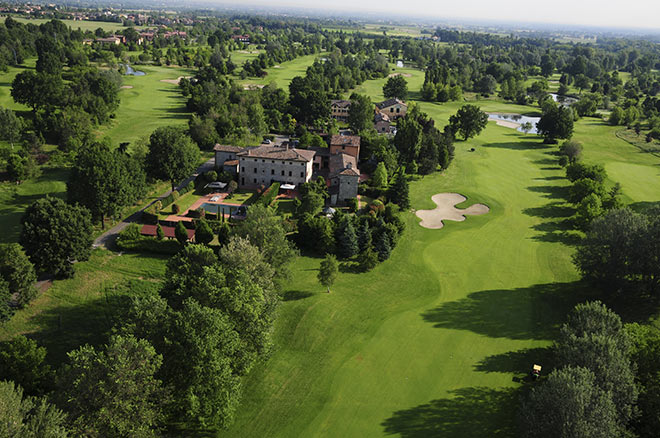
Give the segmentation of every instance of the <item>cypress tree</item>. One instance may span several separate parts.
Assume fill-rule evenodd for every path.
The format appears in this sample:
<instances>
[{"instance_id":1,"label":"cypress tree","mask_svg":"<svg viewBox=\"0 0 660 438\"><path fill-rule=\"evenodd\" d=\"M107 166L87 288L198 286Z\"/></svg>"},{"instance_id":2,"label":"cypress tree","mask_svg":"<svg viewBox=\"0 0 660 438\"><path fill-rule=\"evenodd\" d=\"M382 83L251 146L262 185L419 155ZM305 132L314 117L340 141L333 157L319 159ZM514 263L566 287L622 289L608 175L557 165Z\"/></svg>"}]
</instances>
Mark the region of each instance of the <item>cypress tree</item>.
<instances>
[{"instance_id":1,"label":"cypress tree","mask_svg":"<svg viewBox=\"0 0 660 438\"><path fill-rule=\"evenodd\" d=\"M358 245L361 252L365 251L367 248L371 247L372 243L372 235L367 221L364 221L358 232Z\"/></svg>"},{"instance_id":2,"label":"cypress tree","mask_svg":"<svg viewBox=\"0 0 660 438\"><path fill-rule=\"evenodd\" d=\"M178 221L176 226L175 229L175 237L178 242L182 245L186 244L188 240L188 236L187 231L182 221Z\"/></svg>"},{"instance_id":3,"label":"cypress tree","mask_svg":"<svg viewBox=\"0 0 660 438\"><path fill-rule=\"evenodd\" d=\"M200 219L197 223L195 227L195 242L207 245L213 240L213 233L208 223L205 219Z\"/></svg>"},{"instance_id":4,"label":"cypress tree","mask_svg":"<svg viewBox=\"0 0 660 438\"><path fill-rule=\"evenodd\" d=\"M357 238L352 222L349 217L345 217L340 226L337 238L337 244L340 257L346 258L350 258L357 254L359 250Z\"/></svg>"},{"instance_id":5,"label":"cypress tree","mask_svg":"<svg viewBox=\"0 0 660 438\"><path fill-rule=\"evenodd\" d=\"M390 200L398 205L403 210L410 208L409 192L409 188L407 178L402 172L398 172L395 178L394 182L391 186L388 192L388 196Z\"/></svg>"},{"instance_id":6,"label":"cypress tree","mask_svg":"<svg viewBox=\"0 0 660 438\"><path fill-rule=\"evenodd\" d=\"M385 229L379 229L374 245L375 249L378 254L378 258L381 262L386 260L389 258L391 251L391 246L389 237Z\"/></svg>"}]
</instances>

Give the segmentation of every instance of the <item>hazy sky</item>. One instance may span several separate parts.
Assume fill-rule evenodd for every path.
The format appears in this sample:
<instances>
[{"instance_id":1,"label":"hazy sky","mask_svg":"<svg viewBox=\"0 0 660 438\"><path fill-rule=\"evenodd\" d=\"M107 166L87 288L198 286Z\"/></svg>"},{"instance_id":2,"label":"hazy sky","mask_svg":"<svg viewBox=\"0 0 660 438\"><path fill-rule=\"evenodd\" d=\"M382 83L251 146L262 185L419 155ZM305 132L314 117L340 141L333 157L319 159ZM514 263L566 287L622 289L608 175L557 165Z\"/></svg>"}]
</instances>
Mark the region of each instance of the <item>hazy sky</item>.
<instances>
[{"instance_id":1,"label":"hazy sky","mask_svg":"<svg viewBox=\"0 0 660 438\"><path fill-rule=\"evenodd\" d=\"M335 0L328 1L292 0L251 0L250 4L266 4L270 6L290 6L336 10L399 13L422 16L430 18L460 18L464 19L577 24L593 26L639 27L660 29L660 0L552 0L540 1L504 0L500 1L490 0ZM227 0L239 4L241 1Z\"/></svg>"}]
</instances>

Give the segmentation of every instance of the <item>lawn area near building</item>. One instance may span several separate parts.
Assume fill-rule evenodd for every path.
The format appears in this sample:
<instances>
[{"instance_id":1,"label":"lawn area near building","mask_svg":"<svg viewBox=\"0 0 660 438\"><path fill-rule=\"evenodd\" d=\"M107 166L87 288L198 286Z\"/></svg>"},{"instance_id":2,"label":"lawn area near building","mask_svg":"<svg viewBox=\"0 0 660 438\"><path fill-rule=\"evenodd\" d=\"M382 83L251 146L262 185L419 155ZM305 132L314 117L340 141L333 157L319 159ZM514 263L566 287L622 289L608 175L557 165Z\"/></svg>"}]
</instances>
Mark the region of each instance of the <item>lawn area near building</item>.
<instances>
[{"instance_id":1,"label":"lawn area near building","mask_svg":"<svg viewBox=\"0 0 660 438\"><path fill-rule=\"evenodd\" d=\"M241 81L236 75L234 79L240 84L244 86L264 86L273 82L279 87L288 90L288 86L291 80L296 76L304 76L307 69L316 59L326 55L322 53L303 56L266 69L267 76L260 78L248 78Z\"/></svg>"}]
</instances>

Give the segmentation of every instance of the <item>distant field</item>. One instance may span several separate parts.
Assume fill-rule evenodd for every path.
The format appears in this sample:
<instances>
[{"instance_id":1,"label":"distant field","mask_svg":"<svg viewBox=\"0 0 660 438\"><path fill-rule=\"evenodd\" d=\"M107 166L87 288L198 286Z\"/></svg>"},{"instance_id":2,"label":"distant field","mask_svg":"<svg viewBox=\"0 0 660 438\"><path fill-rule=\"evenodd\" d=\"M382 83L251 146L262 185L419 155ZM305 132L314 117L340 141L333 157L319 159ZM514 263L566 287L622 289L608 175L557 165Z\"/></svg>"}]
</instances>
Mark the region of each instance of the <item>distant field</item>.
<instances>
[{"instance_id":1,"label":"distant field","mask_svg":"<svg viewBox=\"0 0 660 438\"><path fill-rule=\"evenodd\" d=\"M84 31L90 30L91 31L101 28L106 31L116 31L128 28L121 23L117 23L94 21L61 20L61 21L73 29L80 29ZM30 19L22 17L12 16L15 20L24 23L30 23L38 25L52 20L49 19ZM146 26L140 26L140 28L146 28ZM6 16L0 16L0 18L4 18Z\"/></svg>"},{"instance_id":2,"label":"distant field","mask_svg":"<svg viewBox=\"0 0 660 438\"><path fill-rule=\"evenodd\" d=\"M251 60L257 57L260 53L264 53L266 50L259 50L250 48L245 50L237 50L230 52L230 57L233 63L239 67L242 67L247 60Z\"/></svg>"}]
</instances>

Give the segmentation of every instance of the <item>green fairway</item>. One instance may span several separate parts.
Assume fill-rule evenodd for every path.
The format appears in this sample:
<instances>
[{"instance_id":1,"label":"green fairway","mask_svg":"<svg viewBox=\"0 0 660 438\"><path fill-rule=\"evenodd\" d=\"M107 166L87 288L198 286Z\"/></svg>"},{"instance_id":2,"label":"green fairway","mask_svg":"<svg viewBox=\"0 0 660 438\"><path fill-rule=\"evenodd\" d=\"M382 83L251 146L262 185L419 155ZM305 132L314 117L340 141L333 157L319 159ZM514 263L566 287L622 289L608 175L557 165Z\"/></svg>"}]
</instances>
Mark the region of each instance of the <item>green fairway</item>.
<instances>
[{"instance_id":1,"label":"green fairway","mask_svg":"<svg viewBox=\"0 0 660 438\"><path fill-rule=\"evenodd\" d=\"M246 86L253 86L266 85L273 82L279 87L288 90L288 86L291 80L297 76L303 76L309 66L313 64L316 59L323 56L325 54L316 54L312 55L302 56L290 61L284 62L282 64L265 69L267 75L262 78L254 78L250 77L244 80L239 80L235 77L239 84ZM234 59L234 52L232 52L232 59Z\"/></svg>"},{"instance_id":2,"label":"green fairway","mask_svg":"<svg viewBox=\"0 0 660 438\"><path fill-rule=\"evenodd\" d=\"M100 135L109 137L114 145L120 142L133 142L141 137L150 135L156 128L166 125L186 124L190 116L185 107L185 100L176 84L166 82L162 80L174 80L182 76L194 76L193 71L184 68L159 66L140 66L135 68L145 72L146 76L124 76L123 87L133 87L121 89L119 94L121 102L119 107L115 113L116 117L107 125L101 126L99 130Z\"/></svg>"},{"instance_id":3,"label":"green fairway","mask_svg":"<svg viewBox=\"0 0 660 438\"><path fill-rule=\"evenodd\" d=\"M413 209L433 209L432 194L456 191L469 197L461 208L481 201L492 208L488 214L457 223L448 221L442 230L424 230L411 212L406 215L408 227L392 257L369 274L342 273L329 295L315 280L320 259L302 257L296 262L294 275L286 288L276 329L276 352L250 375L235 426L217 436L316 436L491 437L514 437L518 382L534 363L543 363L545 373L553 367L543 359L570 307L589 297L570 261L576 234L564 224L573 209L562 200L568 183L561 168L556 165L555 146L543 145L537 136L525 135L491 122L478 139L456 143L456 159L447 172L426 177L410 185ZM575 138L585 144L585 161L605 163L612 180L622 182L625 201L660 201L659 159L613 136L615 131L596 119L584 119L577 123ZM462 103L420 104L442 126ZM477 103L485 110L515 113L533 113L538 109L485 99ZM381 98L383 80L367 82L360 88L375 100ZM420 79L413 71L409 84Z\"/></svg>"}]
</instances>

